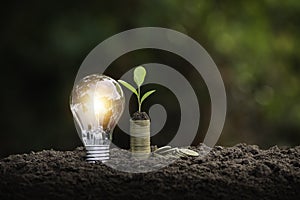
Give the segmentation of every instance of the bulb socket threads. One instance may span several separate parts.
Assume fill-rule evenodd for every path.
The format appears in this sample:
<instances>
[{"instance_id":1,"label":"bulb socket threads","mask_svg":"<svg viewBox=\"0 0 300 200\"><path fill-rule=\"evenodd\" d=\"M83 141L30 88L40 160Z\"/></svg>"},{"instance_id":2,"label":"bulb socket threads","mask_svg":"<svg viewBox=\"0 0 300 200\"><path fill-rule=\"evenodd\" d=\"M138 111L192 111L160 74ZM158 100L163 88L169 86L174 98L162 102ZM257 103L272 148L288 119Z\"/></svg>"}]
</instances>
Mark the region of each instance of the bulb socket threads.
<instances>
[{"instance_id":1,"label":"bulb socket threads","mask_svg":"<svg viewBox=\"0 0 300 200\"><path fill-rule=\"evenodd\" d=\"M85 146L86 152L86 157L85 157L87 162L94 163L97 161L105 162L105 161L109 160L110 156L110 145L87 145Z\"/></svg>"}]
</instances>

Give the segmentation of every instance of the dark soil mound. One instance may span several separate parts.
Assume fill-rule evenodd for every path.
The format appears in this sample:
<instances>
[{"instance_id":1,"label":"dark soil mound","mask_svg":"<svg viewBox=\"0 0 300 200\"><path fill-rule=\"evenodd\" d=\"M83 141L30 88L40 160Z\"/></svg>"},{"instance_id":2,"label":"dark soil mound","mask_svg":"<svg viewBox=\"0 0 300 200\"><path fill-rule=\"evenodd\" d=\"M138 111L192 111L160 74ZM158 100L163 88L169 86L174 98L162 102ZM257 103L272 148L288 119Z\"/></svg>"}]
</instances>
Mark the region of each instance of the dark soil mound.
<instances>
[{"instance_id":1,"label":"dark soil mound","mask_svg":"<svg viewBox=\"0 0 300 200\"><path fill-rule=\"evenodd\" d=\"M230 148L216 147L204 158L196 157L181 158L170 165L156 172L136 174L125 173L112 169L101 163L91 164L85 162L83 148L78 148L74 151L63 152L50 150L34 153L8 156L0 161L0 199L100 199L198 199L300 199L300 146L294 148L280 149L276 146L266 150L260 150L257 146L240 144Z\"/></svg>"},{"instance_id":2,"label":"dark soil mound","mask_svg":"<svg viewBox=\"0 0 300 200\"><path fill-rule=\"evenodd\" d=\"M135 112L132 116L132 120L150 120L150 118L146 112Z\"/></svg>"}]
</instances>

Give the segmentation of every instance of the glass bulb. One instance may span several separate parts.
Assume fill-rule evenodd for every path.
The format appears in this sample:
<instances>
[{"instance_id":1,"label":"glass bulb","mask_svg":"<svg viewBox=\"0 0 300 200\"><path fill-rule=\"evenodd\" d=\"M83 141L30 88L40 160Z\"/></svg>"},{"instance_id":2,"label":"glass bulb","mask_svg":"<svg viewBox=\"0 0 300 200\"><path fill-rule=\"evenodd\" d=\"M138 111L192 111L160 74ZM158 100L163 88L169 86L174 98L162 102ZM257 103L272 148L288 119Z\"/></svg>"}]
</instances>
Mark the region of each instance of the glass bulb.
<instances>
[{"instance_id":1,"label":"glass bulb","mask_svg":"<svg viewBox=\"0 0 300 200\"><path fill-rule=\"evenodd\" d=\"M109 149L112 136L112 131L117 124L124 110L125 102L124 94L119 84L113 79L107 76L99 74L93 74L88 76L87 76L74 85L71 95L70 102L70 106L78 133L86 149L86 160L90 162L94 162L99 160L102 161L109 159Z\"/></svg>"}]
</instances>

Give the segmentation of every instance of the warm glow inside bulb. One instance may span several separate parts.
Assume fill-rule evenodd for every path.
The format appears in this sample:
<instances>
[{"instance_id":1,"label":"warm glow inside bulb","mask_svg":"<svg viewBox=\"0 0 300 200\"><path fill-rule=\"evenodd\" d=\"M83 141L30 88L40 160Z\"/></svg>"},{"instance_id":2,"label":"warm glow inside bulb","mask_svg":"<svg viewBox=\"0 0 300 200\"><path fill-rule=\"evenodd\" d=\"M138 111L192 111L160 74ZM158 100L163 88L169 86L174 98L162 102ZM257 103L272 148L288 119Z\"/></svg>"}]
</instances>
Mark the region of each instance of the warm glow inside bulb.
<instances>
[{"instance_id":1,"label":"warm glow inside bulb","mask_svg":"<svg viewBox=\"0 0 300 200\"><path fill-rule=\"evenodd\" d=\"M117 81L107 76L99 74L93 74L85 77L75 84L71 94L70 105L72 113L73 114L78 132L81 139L86 148L87 153L86 157L87 161L92 162L101 160L102 161L109 159L109 154L110 144L112 137L112 132L123 112L125 103L124 95L122 89Z\"/></svg>"},{"instance_id":2,"label":"warm glow inside bulb","mask_svg":"<svg viewBox=\"0 0 300 200\"><path fill-rule=\"evenodd\" d=\"M105 112L106 114L108 108L107 107L107 101L103 100L104 99L99 99L95 98L94 101L94 111L95 115L105 115Z\"/></svg>"}]
</instances>

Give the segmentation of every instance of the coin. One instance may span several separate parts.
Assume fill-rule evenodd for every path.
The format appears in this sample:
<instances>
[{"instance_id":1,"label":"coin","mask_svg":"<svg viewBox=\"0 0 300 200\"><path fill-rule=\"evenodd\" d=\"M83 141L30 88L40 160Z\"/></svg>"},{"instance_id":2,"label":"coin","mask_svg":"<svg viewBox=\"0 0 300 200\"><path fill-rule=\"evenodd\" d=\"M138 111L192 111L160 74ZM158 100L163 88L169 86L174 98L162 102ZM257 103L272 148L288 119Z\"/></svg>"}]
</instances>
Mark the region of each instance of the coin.
<instances>
[{"instance_id":1,"label":"coin","mask_svg":"<svg viewBox=\"0 0 300 200\"><path fill-rule=\"evenodd\" d=\"M172 148L171 146L165 146L161 147L155 150L154 153L159 153L163 152Z\"/></svg>"},{"instance_id":2,"label":"coin","mask_svg":"<svg viewBox=\"0 0 300 200\"><path fill-rule=\"evenodd\" d=\"M176 150L176 155L180 157L184 157L187 156L187 155L179 151L181 150L179 149Z\"/></svg>"},{"instance_id":3,"label":"coin","mask_svg":"<svg viewBox=\"0 0 300 200\"><path fill-rule=\"evenodd\" d=\"M186 155L191 156L196 156L194 157L199 156L199 153L196 152L192 150L188 149L179 149L180 152Z\"/></svg>"},{"instance_id":4,"label":"coin","mask_svg":"<svg viewBox=\"0 0 300 200\"><path fill-rule=\"evenodd\" d=\"M163 155L170 154L174 154L178 148L170 148L172 149L163 150L165 151L160 151L159 154Z\"/></svg>"}]
</instances>

